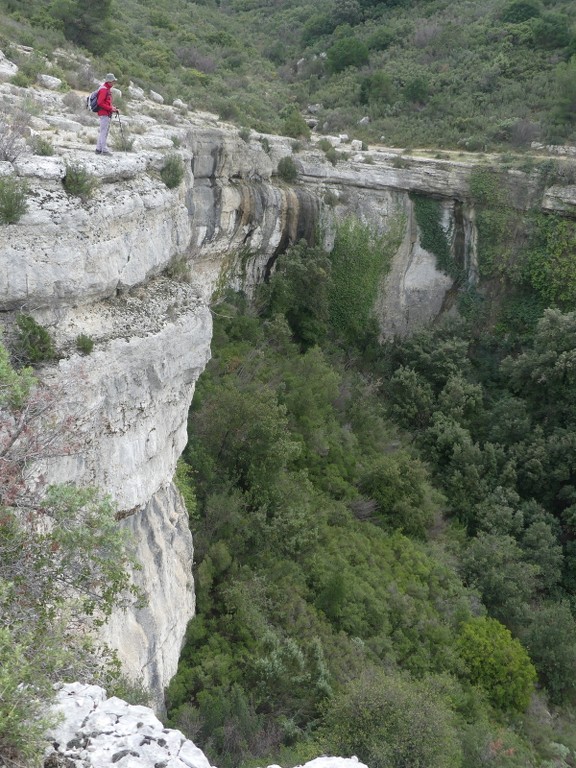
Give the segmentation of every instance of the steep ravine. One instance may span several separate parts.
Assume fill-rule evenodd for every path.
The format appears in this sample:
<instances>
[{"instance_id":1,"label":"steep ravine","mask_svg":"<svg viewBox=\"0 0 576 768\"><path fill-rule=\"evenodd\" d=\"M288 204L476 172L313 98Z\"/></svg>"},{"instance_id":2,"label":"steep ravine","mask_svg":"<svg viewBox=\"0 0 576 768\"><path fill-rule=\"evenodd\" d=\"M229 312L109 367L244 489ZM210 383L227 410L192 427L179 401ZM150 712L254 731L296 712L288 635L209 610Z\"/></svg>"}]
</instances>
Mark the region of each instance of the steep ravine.
<instances>
[{"instance_id":1,"label":"steep ravine","mask_svg":"<svg viewBox=\"0 0 576 768\"><path fill-rule=\"evenodd\" d=\"M123 524L134 532L142 570L137 576L148 595L148 607L114 617L103 633L117 650L127 673L152 688L159 709L164 687L175 671L185 627L194 610L192 539L182 501L172 482L176 464L186 442L186 419L195 384L210 355L211 325L210 302L214 292L227 285L249 290L268 275L280 253L299 238L320 239L329 248L333 241L336 222L352 214L381 234L401 220L404 236L380 293L377 310L383 335L404 334L444 312L452 280L437 269L435 257L422 248L411 192L433 197L441 205L443 225L455 259L466 266L469 281L476 280L474 212L469 199L470 162L402 156L396 151L344 143L349 158L333 166L313 144L294 154L291 139L253 134L248 141L213 115L153 103L135 88L128 89L124 130L133 140L132 152L117 152L111 157L95 157L96 119L82 108L81 99L42 87L22 89L5 82L0 84L2 103L29 110L29 131L52 142L55 155L41 158L26 150L10 161L0 162L0 174L24 177L29 185L28 210L18 223L0 227L0 319L8 342L16 312L23 310L52 331L60 358L40 371L46 380L63 387L58 420L74 422L68 454L43 462L49 480L95 485L115 499ZM542 208L576 216L576 186L554 187L540 192L529 175L511 171L508 181L519 201L537 199ZM62 183L67 164L79 165L100 181L94 196L85 201L67 194ZM180 155L186 169L182 184L169 190L158 175L168 154ZM299 170L298 181L289 185L277 176L278 160L291 154ZM74 343L80 333L95 341L91 355L81 356ZM10 70L0 68L0 81Z\"/></svg>"}]
</instances>

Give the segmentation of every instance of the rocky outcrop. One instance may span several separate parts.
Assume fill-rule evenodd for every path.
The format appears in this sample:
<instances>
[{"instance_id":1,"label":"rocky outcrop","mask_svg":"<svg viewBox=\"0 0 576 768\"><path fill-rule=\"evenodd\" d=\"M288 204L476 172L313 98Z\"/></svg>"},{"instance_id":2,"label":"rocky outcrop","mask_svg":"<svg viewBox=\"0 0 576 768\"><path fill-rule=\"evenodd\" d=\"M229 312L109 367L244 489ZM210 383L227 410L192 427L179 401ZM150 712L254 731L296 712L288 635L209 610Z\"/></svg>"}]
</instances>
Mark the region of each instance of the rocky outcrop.
<instances>
[{"instance_id":1,"label":"rocky outcrop","mask_svg":"<svg viewBox=\"0 0 576 768\"><path fill-rule=\"evenodd\" d=\"M229 285L249 291L270 273L286 246L302 238L332 247L337 221L353 215L382 235L401 222L404 233L391 270L382 285L377 308L383 335L405 334L449 309L452 280L437 268L435 257L424 249L414 214L415 193L437 199L452 256L474 282L476 273L474 210L469 203L470 162L407 156L385 148L358 149L334 166L313 144L295 153L290 139L253 133L247 138L212 115L165 106L138 93L137 108L122 117L124 137L114 124L118 146L127 135L133 148L107 157L95 156L96 118L83 108L83 94L63 94L38 85L28 90L1 82L0 97L7 106L35 107L28 120L28 140L41 138L53 146L52 156L38 156L19 144L16 155L0 162L0 176L15 176L26 181L28 210L18 223L0 227L0 319L9 340L15 312L29 313L53 333L59 360L43 367L42 376L65 391L55 418L74 427L66 454L37 463L31 481L43 475L52 481L95 485L113 497L123 524L132 531L142 569L137 577L148 594L148 607L113 617L104 635L117 649L129 675L152 687L159 707L164 687L174 672L186 623L193 613L192 542L184 506L172 482L176 464L186 442L186 419L195 384L208 359L211 334L210 300L216 290ZM576 187L552 187L543 194L530 175L513 172L505 178L516 205L530 204L572 215L576 201ZM65 190L63 178L76 167L98 183L93 195L84 199ZM159 175L168 155L177 155L184 170L182 183L169 190ZM279 161L290 154L298 169L297 183L287 184L278 174ZM81 355L75 342L81 334L95 342L91 355ZM2 73L14 71L0 55Z\"/></svg>"},{"instance_id":2,"label":"rocky outcrop","mask_svg":"<svg viewBox=\"0 0 576 768\"><path fill-rule=\"evenodd\" d=\"M179 731L165 727L148 707L136 705L130 705L117 697L107 698L104 690L97 686L74 683L62 686L57 693L54 713L61 717L61 721L47 734L48 746L46 752L45 767L50 768L113 768L158 768L163 765L172 768L210 768L210 763L202 751ZM356 758L320 757L297 768L367 768Z\"/></svg>"}]
</instances>

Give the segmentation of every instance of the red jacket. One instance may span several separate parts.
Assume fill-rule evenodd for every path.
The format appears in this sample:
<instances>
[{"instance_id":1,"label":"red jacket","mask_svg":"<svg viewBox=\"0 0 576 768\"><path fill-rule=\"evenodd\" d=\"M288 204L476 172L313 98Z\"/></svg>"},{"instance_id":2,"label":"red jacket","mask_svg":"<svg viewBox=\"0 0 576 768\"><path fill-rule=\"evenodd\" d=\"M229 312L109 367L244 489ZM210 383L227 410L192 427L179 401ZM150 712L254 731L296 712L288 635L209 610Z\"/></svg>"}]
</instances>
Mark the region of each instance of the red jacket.
<instances>
[{"instance_id":1,"label":"red jacket","mask_svg":"<svg viewBox=\"0 0 576 768\"><path fill-rule=\"evenodd\" d=\"M112 83L105 82L100 87L98 91L97 102L98 109L97 114L100 116L104 115L111 116L115 110L112 104L112 97L111 93Z\"/></svg>"}]
</instances>

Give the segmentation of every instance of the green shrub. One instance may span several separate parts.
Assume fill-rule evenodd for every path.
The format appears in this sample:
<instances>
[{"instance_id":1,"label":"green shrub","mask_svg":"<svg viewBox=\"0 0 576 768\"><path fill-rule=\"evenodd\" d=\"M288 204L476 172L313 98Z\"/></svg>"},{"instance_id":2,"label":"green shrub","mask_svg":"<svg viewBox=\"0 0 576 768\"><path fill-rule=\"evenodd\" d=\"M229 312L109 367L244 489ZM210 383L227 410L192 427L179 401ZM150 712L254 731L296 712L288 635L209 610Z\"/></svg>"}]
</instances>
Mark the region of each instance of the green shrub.
<instances>
[{"instance_id":1,"label":"green shrub","mask_svg":"<svg viewBox=\"0 0 576 768\"><path fill-rule=\"evenodd\" d=\"M128 564L134 566L134 560L127 555L127 539L115 520L115 510L109 500L101 500L93 489L60 486L50 488L46 497L40 501L41 513L29 511L25 521L1 507L0 550L2 573L0 580L0 609L4 626L0 630L0 754L5 765L40 766L42 753L46 746L44 732L55 720L49 708L54 696L54 683L67 677L86 674L105 686L118 677L117 665L107 652L95 648L86 637L78 637L77 625L89 626L100 623L116 604L125 606L127 593L138 596L128 575ZM51 524L42 529L34 515Z\"/></svg>"},{"instance_id":2,"label":"green shrub","mask_svg":"<svg viewBox=\"0 0 576 768\"><path fill-rule=\"evenodd\" d=\"M330 141L325 137L324 137L319 140L317 144L318 148L322 150L324 152L328 152L331 148L332 150L332 145Z\"/></svg>"},{"instance_id":3,"label":"green shrub","mask_svg":"<svg viewBox=\"0 0 576 768\"><path fill-rule=\"evenodd\" d=\"M295 181L298 175L298 170L296 165L291 156L287 156L280 159L277 170L278 174L284 181L291 182Z\"/></svg>"},{"instance_id":4,"label":"green shrub","mask_svg":"<svg viewBox=\"0 0 576 768\"><path fill-rule=\"evenodd\" d=\"M54 148L51 142L47 139L43 137L39 136L35 136L31 139L30 144L31 148L34 154L40 156L50 156L54 155Z\"/></svg>"},{"instance_id":5,"label":"green shrub","mask_svg":"<svg viewBox=\"0 0 576 768\"><path fill-rule=\"evenodd\" d=\"M92 338L84 334L80 334L76 339L76 344L77 348L81 353L85 355L89 355L93 350L94 342Z\"/></svg>"},{"instance_id":6,"label":"green shrub","mask_svg":"<svg viewBox=\"0 0 576 768\"><path fill-rule=\"evenodd\" d=\"M174 258L168 265L165 270L166 276L172 279L185 282L190 280L190 266L185 255L181 255Z\"/></svg>"},{"instance_id":7,"label":"green shrub","mask_svg":"<svg viewBox=\"0 0 576 768\"><path fill-rule=\"evenodd\" d=\"M530 0L513 0L501 11L501 20L507 23L514 24L519 24L529 19L538 17L540 14L539 4Z\"/></svg>"},{"instance_id":8,"label":"green shrub","mask_svg":"<svg viewBox=\"0 0 576 768\"><path fill-rule=\"evenodd\" d=\"M9 224L16 223L27 210L26 196L28 188L25 182L9 175L8 177L0 177L0 224Z\"/></svg>"},{"instance_id":9,"label":"green shrub","mask_svg":"<svg viewBox=\"0 0 576 768\"><path fill-rule=\"evenodd\" d=\"M283 134L289 137L309 139L311 134L310 129L303 117L297 109L294 108L289 111L284 120L283 129Z\"/></svg>"},{"instance_id":10,"label":"green shrub","mask_svg":"<svg viewBox=\"0 0 576 768\"><path fill-rule=\"evenodd\" d=\"M347 219L339 224L333 249L330 255L332 266L330 292L330 322L338 337L357 343L359 339L364 338L372 317L381 277L389 268L392 256L396 251L399 244L403 229L400 221L391 221L389 230L385 236L376 236L363 224L355 219Z\"/></svg>"},{"instance_id":11,"label":"green shrub","mask_svg":"<svg viewBox=\"0 0 576 768\"><path fill-rule=\"evenodd\" d=\"M461 750L448 697L427 681L414 681L397 673L387 675L384 671L378 669L365 672L362 677L347 684L342 693L334 697L327 714L325 727L327 754L354 754L372 768L406 768L418 766L429 768L458 768L461 764Z\"/></svg>"},{"instance_id":12,"label":"green shrub","mask_svg":"<svg viewBox=\"0 0 576 768\"><path fill-rule=\"evenodd\" d=\"M369 59L369 51L368 47L365 43L354 37L350 36L336 41L334 45L330 47L327 53L327 57L328 67L332 73L338 73L343 71L348 67L358 67L367 63Z\"/></svg>"},{"instance_id":13,"label":"green shrub","mask_svg":"<svg viewBox=\"0 0 576 768\"><path fill-rule=\"evenodd\" d=\"M20 70L18 73L11 78L11 83L19 87L26 88L30 87L33 83L33 79Z\"/></svg>"},{"instance_id":14,"label":"green shrub","mask_svg":"<svg viewBox=\"0 0 576 768\"><path fill-rule=\"evenodd\" d=\"M30 364L36 364L55 358L55 350L51 336L47 329L35 321L33 317L25 314L19 314L16 319L17 332L15 344L15 355L20 363L25 365Z\"/></svg>"},{"instance_id":15,"label":"green shrub","mask_svg":"<svg viewBox=\"0 0 576 768\"><path fill-rule=\"evenodd\" d=\"M175 188L182 182L184 175L184 168L182 160L180 156L175 154L170 154L166 159L163 167L160 173L162 180L169 189Z\"/></svg>"},{"instance_id":16,"label":"green shrub","mask_svg":"<svg viewBox=\"0 0 576 768\"><path fill-rule=\"evenodd\" d=\"M527 253L525 268L525 274L530 283L544 301L550 304L572 308L576 300L576 267L574 261L574 255L576 244L576 227L571 220L554 214L552 215L538 215L533 217L532 241Z\"/></svg>"},{"instance_id":17,"label":"green shrub","mask_svg":"<svg viewBox=\"0 0 576 768\"><path fill-rule=\"evenodd\" d=\"M55 725L56 719L54 715L50 716L48 705L55 695L50 681L42 672L38 653L36 659L28 657L27 650L40 639L31 637L16 638L11 628L0 628L0 755L8 760L7 764L20 765L37 757L43 743L43 734L48 727ZM0 579L0 606L4 602L3 598L8 590L8 584Z\"/></svg>"},{"instance_id":18,"label":"green shrub","mask_svg":"<svg viewBox=\"0 0 576 768\"><path fill-rule=\"evenodd\" d=\"M63 179L63 184L67 193L73 196L78 197L84 201L91 197L98 185L97 179L90 174L85 168L80 165L70 163L66 163L66 173Z\"/></svg>"},{"instance_id":19,"label":"green shrub","mask_svg":"<svg viewBox=\"0 0 576 768\"><path fill-rule=\"evenodd\" d=\"M423 195L415 194L412 197L415 215L420 231L421 246L435 256L437 268L453 278L457 278L462 270L455 262L451 255L450 244L441 223L442 210L439 201Z\"/></svg>"},{"instance_id":20,"label":"green shrub","mask_svg":"<svg viewBox=\"0 0 576 768\"><path fill-rule=\"evenodd\" d=\"M250 129L244 127L239 130L239 137L246 143L248 143L250 139Z\"/></svg>"},{"instance_id":21,"label":"green shrub","mask_svg":"<svg viewBox=\"0 0 576 768\"><path fill-rule=\"evenodd\" d=\"M128 135L125 129L123 128L122 132L113 134L112 139L112 146L117 150L123 152L130 152L133 150L134 138Z\"/></svg>"},{"instance_id":22,"label":"green shrub","mask_svg":"<svg viewBox=\"0 0 576 768\"><path fill-rule=\"evenodd\" d=\"M513 638L509 630L496 619L481 617L470 619L463 625L457 644L460 655L466 666L467 675L472 683L481 687L495 707L506 712L522 712L526 710L533 692L536 679L536 672L525 649L517 639Z\"/></svg>"},{"instance_id":23,"label":"green shrub","mask_svg":"<svg viewBox=\"0 0 576 768\"><path fill-rule=\"evenodd\" d=\"M334 166L335 166L341 156L334 147L330 147L325 154L327 160Z\"/></svg>"}]
</instances>

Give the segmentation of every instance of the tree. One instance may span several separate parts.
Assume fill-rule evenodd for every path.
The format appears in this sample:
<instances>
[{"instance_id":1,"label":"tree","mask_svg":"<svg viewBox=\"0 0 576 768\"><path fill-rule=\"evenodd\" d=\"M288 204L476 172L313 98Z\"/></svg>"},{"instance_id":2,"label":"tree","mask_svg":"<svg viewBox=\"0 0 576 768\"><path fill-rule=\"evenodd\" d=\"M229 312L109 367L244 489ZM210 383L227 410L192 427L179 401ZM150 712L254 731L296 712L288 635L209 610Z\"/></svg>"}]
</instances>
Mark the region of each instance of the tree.
<instances>
[{"instance_id":1,"label":"tree","mask_svg":"<svg viewBox=\"0 0 576 768\"><path fill-rule=\"evenodd\" d=\"M369 57L369 51L366 44L353 36L347 36L335 42L328 50L327 55L328 67L332 73L338 73L343 71L349 67L359 67L368 63Z\"/></svg>"},{"instance_id":2,"label":"tree","mask_svg":"<svg viewBox=\"0 0 576 768\"><path fill-rule=\"evenodd\" d=\"M112 5L112 0L54 0L52 7L52 15L61 21L65 36L73 42L86 48L93 53L100 53L105 51L108 38L107 29L110 23L110 17Z\"/></svg>"},{"instance_id":3,"label":"tree","mask_svg":"<svg viewBox=\"0 0 576 768\"><path fill-rule=\"evenodd\" d=\"M391 414L402 427L417 430L429 425L434 405L434 394L431 386L424 376L418 373L412 368L401 366L393 373L386 386L386 394Z\"/></svg>"},{"instance_id":4,"label":"tree","mask_svg":"<svg viewBox=\"0 0 576 768\"><path fill-rule=\"evenodd\" d=\"M518 24L532 18L538 17L541 13L539 4L533 0L512 0L503 10L501 14L502 21L513 24Z\"/></svg>"},{"instance_id":5,"label":"tree","mask_svg":"<svg viewBox=\"0 0 576 768\"><path fill-rule=\"evenodd\" d=\"M518 639L513 638L509 630L494 618L478 617L470 620L463 625L457 643L459 653L466 666L466 674L472 683L484 689L493 705L504 712L522 712L526 710L533 692L536 678L536 671L526 651Z\"/></svg>"},{"instance_id":6,"label":"tree","mask_svg":"<svg viewBox=\"0 0 576 768\"><path fill-rule=\"evenodd\" d=\"M339 338L356 345L365 335L373 314L381 278L389 268L393 254L397 248L400 235L400 228L397 221L392 223L390 230L386 236L377 236L358 219L349 218L339 224L330 258L332 266L329 293L330 322L333 330Z\"/></svg>"},{"instance_id":7,"label":"tree","mask_svg":"<svg viewBox=\"0 0 576 768\"><path fill-rule=\"evenodd\" d=\"M372 107L378 106L382 107L392 103L394 98L394 88L392 78L386 73L382 71L378 71L363 79L361 84L360 99L361 103L368 104Z\"/></svg>"},{"instance_id":8,"label":"tree","mask_svg":"<svg viewBox=\"0 0 576 768\"><path fill-rule=\"evenodd\" d=\"M260 292L260 301L265 305L261 311L267 316L279 313L284 314L296 339L304 350L322 342L326 335L329 315L328 298L328 290L331 264L328 255L320 248L309 248L305 241L301 241L278 259L275 270L267 286L263 286Z\"/></svg>"},{"instance_id":9,"label":"tree","mask_svg":"<svg viewBox=\"0 0 576 768\"><path fill-rule=\"evenodd\" d=\"M360 678L350 682L332 700L327 711L324 729L324 742L327 753L355 755L372 768L412 768L419 766L430 768L458 768L461 764L461 753L453 716L447 701L435 687L432 681L416 681L397 673L386 674L382 669L374 668L365 672Z\"/></svg>"},{"instance_id":10,"label":"tree","mask_svg":"<svg viewBox=\"0 0 576 768\"><path fill-rule=\"evenodd\" d=\"M411 78L406 84L404 90L404 98L411 103L415 103L422 104L426 102L428 98L430 87L427 78L421 75Z\"/></svg>"},{"instance_id":11,"label":"tree","mask_svg":"<svg viewBox=\"0 0 576 768\"><path fill-rule=\"evenodd\" d=\"M66 452L63 425L59 425L54 429L42 428L43 422L51 421L55 403L60 391L43 385L35 378L32 368L27 367L17 370L12 367L8 351L0 339L0 505L11 505L18 497L21 501L26 492L26 479L32 462L36 459L59 453Z\"/></svg>"},{"instance_id":12,"label":"tree","mask_svg":"<svg viewBox=\"0 0 576 768\"><path fill-rule=\"evenodd\" d=\"M539 677L547 689L551 700L557 704L573 703L576 696L576 623L567 600L556 602L548 602L540 605L532 612L530 622L522 636L525 644L538 671Z\"/></svg>"},{"instance_id":13,"label":"tree","mask_svg":"<svg viewBox=\"0 0 576 768\"><path fill-rule=\"evenodd\" d=\"M490 533L481 533L471 541L464 554L462 560L462 571L465 582L470 586L478 590L484 603L492 615L508 625L521 626L529 613L528 603L535 594L540 569L537 565L527 562L520 546L512 536Z\"/></svg>"},{"instance_id":14,"label":"tree","mask_svg":"<svg viewBox=\"0 0 576 768\"><path fill-rule=\"evenodd\" d=\"M576 122L576 55L573 55L569 62L559 64L556 71L556 103L555 116L561 124L572 125Z\"/></svg>"},{"instance_id":15,"label":"tree","mask_svg":"<svg viewBox=\"0 0 576 768\"><path fill-rule=\"evenodd\" d=\"M377 507L375 518L382 521L387 527L400 530L406 535L424 539L427 529L433 521L434 513L441 499L440 494L430 485L427 471L420 461L401 451L395 453L379 457L373 462L360 480L360 488L363 493L376 501Z\"/></svg>"},{"instance_id":16,"label":"tree","mask_svg":"<svg viewBox=\"0 0 576 768\"><path fill-rule=\"evenodd\" d=\"M292 106L287 109L284 116L283 131L284 135L294 138L300 138L309 139L311 131L304 118L296 107ZM295 176L289 180L295 180ZM293 159L291 164L295 165Z\"/></svg>"},{"instance_id":17,"label":"tree","mask_svg":"<svg viewBox=\"0 0 576 768\"><path fill-rule=\"evenodd\" d=\"M532 348L515 358L509 357L502 362L502 370L508 378L510 388L517 394L524 396L531 406L534 414L549 425L556 425L563 427L568 423L573 422L576 411L576 312L563 313L556 309L547 309L538 323Z\"/></svg>"}]
</instances>

